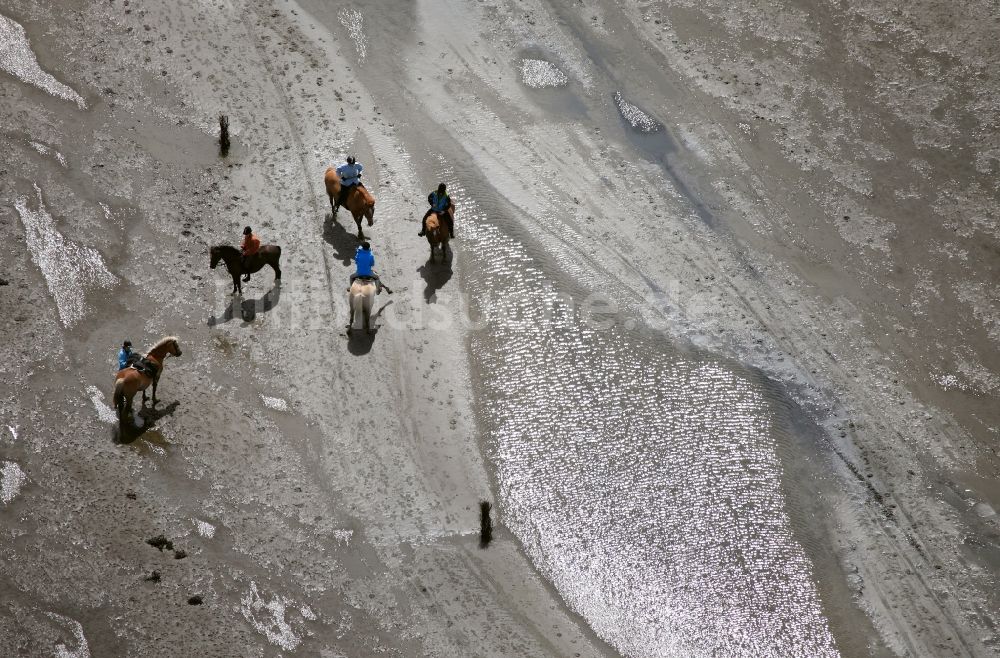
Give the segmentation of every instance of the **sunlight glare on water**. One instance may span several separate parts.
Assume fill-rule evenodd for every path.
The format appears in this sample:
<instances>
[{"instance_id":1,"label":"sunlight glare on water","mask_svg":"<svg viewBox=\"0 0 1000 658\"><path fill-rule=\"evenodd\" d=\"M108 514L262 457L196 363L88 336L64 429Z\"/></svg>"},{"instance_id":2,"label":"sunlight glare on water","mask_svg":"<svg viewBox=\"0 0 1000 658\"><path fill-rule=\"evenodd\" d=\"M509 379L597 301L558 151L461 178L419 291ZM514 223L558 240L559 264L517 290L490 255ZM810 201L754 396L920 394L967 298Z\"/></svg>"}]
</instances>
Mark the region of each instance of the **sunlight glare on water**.
<instances>
[{"instance_id":1,"label":"sunlight glare on water","mask_svg":"<svg viewBox=\"0 0 1000 658\"><path fill-rule=\"evenodd\" d=\"M521 326L504 321L511 308L490 312L489 331L473 334L472 355L484 377L481 407L487 422L488 449L497 466L504 521L520 539L537 566L599 634L628 656L837 656L804 550L793 537L782 491L781 474L768 403L752 381L711 360L675 353L667 343L620 327L596 331L573 321ZM463 256L480 264L467 278L474 299L526 300L531 309L559 307L552 285L559 274L539 271L524 245L492 225L472 203L463 202Z\"/></svg>"},{"instance_id":2,"label":"sunlight glare on water","mask_svg":"<svg viewBox=\"0 0 1000 658\"><path fill-rule=\"evenodd\" d=\"M95 249L78 245L68 240L57 230L55 220L48 212L43 202L41 190L36 184L37 210L29 209L27 197L19 197L14 204L24 226L27 244L32 260L41 270L51 295L55 300L60 318L65 326L70 326L82 318L86 312L84 293L89 288L95 287L110 288L118 282L118 278L108 271L101 256Z\"/></svg>"},{"instance_id":3,"label":"sunlight glare on water","mask_svg":"<svg viewBox=\"0 0 1000 658\"><path fill-rule=\"evenodd\" d=\"M30 46L26 33L22 25L0 14L0 68L24 82L39 88L56 97L75 102L80 109L87 108L84 99L75 91L40 68L36 57Z\"/></svg>"}]
</instances>

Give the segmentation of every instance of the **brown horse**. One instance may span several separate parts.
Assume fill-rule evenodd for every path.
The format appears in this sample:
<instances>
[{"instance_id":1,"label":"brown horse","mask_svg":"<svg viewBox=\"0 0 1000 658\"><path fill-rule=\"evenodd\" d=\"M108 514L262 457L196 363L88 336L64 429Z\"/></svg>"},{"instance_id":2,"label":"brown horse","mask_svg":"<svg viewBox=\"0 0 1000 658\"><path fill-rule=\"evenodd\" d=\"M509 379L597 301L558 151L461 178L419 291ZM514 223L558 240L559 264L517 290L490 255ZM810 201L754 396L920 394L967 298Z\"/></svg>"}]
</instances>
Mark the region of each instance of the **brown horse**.
<instances>
[{"instance_id":1,"label":"brown horse","mask_svg":"<svg viewBox=\"0 0 1000 658\"><path fill-rule=\"evenodd\" d=\"M358 240L364 239L362 224L362 218L367 218L369 227L374 224L374 213L375 199L362 184L357 184L350 189L344 204L352 214L358 228ZM325 171L324 182L331 205L332 214L336 217L337 209L336 201L341 192L341 182L335 168L330 167Z\"/></svg>"},{"instance_id":2,"label":"brown horse","mask_svg":"<svg viewBox=\"0 0 1000 658\"><path fill-rule=\"evenodd\" d=\"M133 399L137 392L142 391L142 403L146 404L147 396L145 390L152 383L152 404L156 405L156 392L158 381L162 372L165 359L168 355L181 357L181 351L176 337L170 336L162 339L152 347L144 358L149 361L155 366L155 375L151 377L143 372L131 367L124 368L117 373L114 387L113 398L114 404L118 414L119 423L122 423L126 415L131 415Z\"/></svg>"},{"instance_id":3,"label":"brown horse","mask_svg":"<svg viewBox=\"0 0 1000 658\"><path fill-rule=\"evenodd\" d=\"M236 248L229 245L217 245L210 248L210 268L215 269L220 259L224 261L227 269L233 280L233 294L242 294L241 276L244 272L255 273L266 265L270 265L274 270L276 282L281 280L281 271L279 263L281 253L281 247L276 245L262 245L257 253L247 258L246 269L244 270L241 252Z\"/></svg>"},{"instance_id":4,"label":"brown horse","mask_svg":"<svg viewBox=\"0 0 1000 658\"><path fill-rule=\"evenodd\" d=\"M441 250L441 260L442 264L446 261L449 238L449 232L444 219L437 213L433 213L426 219L426 235L430 248L429 260L433 263L435 256L435 246L440 244Z\"/></svg>"}]
</instances>

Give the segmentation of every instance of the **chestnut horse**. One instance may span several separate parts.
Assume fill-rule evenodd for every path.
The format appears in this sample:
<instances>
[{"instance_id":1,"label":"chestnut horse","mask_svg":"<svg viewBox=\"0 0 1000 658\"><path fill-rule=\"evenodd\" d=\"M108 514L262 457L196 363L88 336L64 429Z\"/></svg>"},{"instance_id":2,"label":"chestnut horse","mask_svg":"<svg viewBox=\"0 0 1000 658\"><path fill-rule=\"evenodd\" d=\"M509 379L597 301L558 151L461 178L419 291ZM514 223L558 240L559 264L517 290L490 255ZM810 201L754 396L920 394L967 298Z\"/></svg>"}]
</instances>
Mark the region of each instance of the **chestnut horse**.
<instances>
[{"instance_id":1,"label":"chestnut horse","mask_svg":"<svg viewBox=\"0 0 1000 658\"><path fill-rule=\"evenodd\" d=\"M279 263L281 253L281 247L276 245L262 245L257 253L247 258L247 270L243 269L242 255L238 249L229 245L217 245L210 248L210 268L215 269L220 259L224 261L227 269L233 280L233 294L242 294L241 275L246 271L252 274L260 270L266 265L270 265L274 271L276 282L281 280L281 271Z\"/></svg>"},{"instance_id":2,"label":"chestnut horse","mask_svg":"<svg viewBox=\"0 0 1000 658\"><path fill-rule=\"evenodd\" d=\"M352 214L358 228L358 239L363 240L362 218L367 218L369 227L374 224L374 213L375 199L360 182L350 189L344 204ZM332 214L336 216L337 209L336 201L341 192L341 181L334 167L330 167L325 171L324 182L331 205Z\"/></svg>"},{"instance_id":3,"label":"chestnut horse","mask_svg":"<svg viewBox=\"0 0 1000 658\"><path fill-rule=\"evenodd\" d=\"M349 295L350 317L347 330L349 334L355 328L355 324L363 319L364 328L368 333L372 333L371 324L371 311L374 304L376 292L376 284L372 279L358 278L352 283Z\"/></svg>"},{"instance_id":4,"label":"chestnut horse","mask_svg":"<svg viewBox=\"0 0 1000 658\"><path fill-rule=\"evenodd\" d=\"M176 337L170 336L162 339L152 347L145 357L155 366L156 373L152 377L132 367L126 367L117 373L114 388L113 399L120 425L127 414L131 416L133 399L137 392L142 391L142 400L144 405L147 399L145 389L152 384L152 403L156 405L156 392L158 381L162 372L165 359L168 355L181 357L181 351Z\"/></svg>"},{"instance_id":5,"label":"chestnut horse","mask_svg":"<svg viewBox=\"0 0 1000 658\"><path fill-rule=\"evenodd\" d=\"M441 252L441 260L442 264L446 261L449 238L449 232L444 219L437 213L433 213L426 219L426 235L430 248L429 260L434 263L435 251L435 246L440 244Z\"/></svg>"}]
</instances>

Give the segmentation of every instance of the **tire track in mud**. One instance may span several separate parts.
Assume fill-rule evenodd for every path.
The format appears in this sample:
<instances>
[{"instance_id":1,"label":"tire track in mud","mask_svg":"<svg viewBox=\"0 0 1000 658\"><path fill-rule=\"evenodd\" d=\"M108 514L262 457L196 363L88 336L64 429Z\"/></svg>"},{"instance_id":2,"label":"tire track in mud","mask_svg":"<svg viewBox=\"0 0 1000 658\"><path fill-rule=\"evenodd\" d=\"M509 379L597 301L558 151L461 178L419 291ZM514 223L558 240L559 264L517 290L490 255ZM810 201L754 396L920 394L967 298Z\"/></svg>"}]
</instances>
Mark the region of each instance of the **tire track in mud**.
<instances>
[{"instance_id":1,"label":"tire track in mud","mask_svg":"<svg viewBox=\"0 0 1000 658\"><path fill-rule=\"evenodd\" d=\"M325 209L321 210L319 200L307 160L305 145L298 131L291 103L269 59L269 55L254 31L246 12L240 11L240 21L258 56L279 101L302 175L300 179L308 199L308 206L312 208L313 217L322 217L319 226L319 236L324 231ZM324 458L323 449L318 439L306 439L306 444L311 455L302 462L309 464L315 481L330 493L334 494L333 484L319 470ZM322 267L328 293L331 316L336 319L337 310L331 264L327 251L319 244L318 249L322 258ZM333 333L328 340L332 348L338 344L337 333ZM268 19L258 10L256 15L263 23ZM330 221L337 221L335 217Z\"/></svg>"}]
</instances>

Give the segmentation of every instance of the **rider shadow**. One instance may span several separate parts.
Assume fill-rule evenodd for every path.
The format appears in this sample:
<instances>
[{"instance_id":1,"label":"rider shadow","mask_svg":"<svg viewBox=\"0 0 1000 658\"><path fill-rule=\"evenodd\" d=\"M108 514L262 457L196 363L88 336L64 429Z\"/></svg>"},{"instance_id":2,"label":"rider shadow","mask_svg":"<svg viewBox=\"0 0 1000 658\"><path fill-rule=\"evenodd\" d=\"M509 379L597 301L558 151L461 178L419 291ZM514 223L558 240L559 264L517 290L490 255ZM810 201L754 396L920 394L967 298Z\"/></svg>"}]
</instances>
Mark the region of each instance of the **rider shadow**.
<instances>
[{"instance_id":1,"label":"rider shadow","mask_svg":"<svg viewBox=\"0 0 1000 658\"><path fill-rule=\"evenodd\" d=\"M436 294L451 278L453 274L452 263L452 252L450 248L443 264L429 260L417 269L426 284L424 291L424 298L426 303L431 303Z\"/></svg>"},{"instance_id":2,"label":"rider shadow","mask_svg":"<svg viewBox=\"0 0 1000 658\"><path fill-rule=\"evenodd\" d=\"M130 444L150 430L155 428L158 420L173 413L179 405L179 401L175 401L159 409L155 407L142 405L136 415L142 419L143 423L141 427L136 425L134 418L130 418L128 422L120 426L115 432L114 441L119 444Z\"/></svg>"},{"instance_id":3,"label":"rider shadow","mask_svg":"<svg viewBox=\"0 0 1000 658\"><path fill-rule=\"evenodd\" d=\"M323 235L324 240L335 249L335 257L345 265L351 265L359 242L356 235L352 232L347 230L331 213L327 213L325 217Z\"/></svg>"},{"instance_id":4,"label":"rider shadow","mask_svg":"<svg viewBox=\"0 0 1000 658\"><path fill-rule=\"evenodd\" d=\"M375 338L380 330L378 321L386 308L394 302L391 300L381 306L376 313L373 314L370 319L372 330L370 334L362 329L356 329L348 333L348 351L355 356L361 356L370 352L373 346Z\"/></svg>"},{"instance_id":5,"label":"rider shadow","mask_svg":"<svg viewBox=\"0 0 1000 658\"><path fill-rule=\"evenodd\" d=\"M277 306L281 295L281 280L276 280L270 290L260 298L252 299L243 299L237 295L232 296L229 304L221 317L211 316L206 323L210 328L233 320L239 302L240 316L247 323L254 321L258 312L265 313Z\"/></svg>"}]
</instances>

